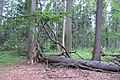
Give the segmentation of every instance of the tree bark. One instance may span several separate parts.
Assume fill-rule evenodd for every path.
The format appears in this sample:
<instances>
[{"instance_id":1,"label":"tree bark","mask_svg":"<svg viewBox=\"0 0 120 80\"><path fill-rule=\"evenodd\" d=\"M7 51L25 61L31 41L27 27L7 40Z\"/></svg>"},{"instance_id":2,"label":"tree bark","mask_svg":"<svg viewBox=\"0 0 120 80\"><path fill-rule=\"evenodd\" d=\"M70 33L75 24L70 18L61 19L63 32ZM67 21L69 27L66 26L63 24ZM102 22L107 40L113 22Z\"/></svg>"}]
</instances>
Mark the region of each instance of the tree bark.
<instances>
[{"instance_id":1,"label":"tree bark","mask_svg":"<svg viewBox=\"0 0 120 80\"><path fill-rule=\"evenodd\" d=\"M59 26L60 25L56 23L58 22L54 22L54 34L55 32L56 41L59 41L58 38ZM57 4L53 7L55 7L55 13L58 13L58 0L56 0L55 4ZM60 47L57 43L56 46L56 51L60 51Z\"/></svg>"},{"instance_id":2,"label":"tree bark","mask_svg":"<svg viewBox=\"0 0 120 80\"><path fill-rule=\"evenodd\" d=\"M88 36L88 48L91 48L91 33L89 33Z\"/></svg>"},{"instance_id":3,"label":"tree bark","mask_svg":"<svg viewBox=\"0 0 120 80\"><path fill-rule=\"evenodd\" d=\"M35 31L34 30L33 23L35 19L35 15L36 5L36 0L32 0L31 5L31 13L34 19L32 20L31 21L29 25L29 33L28 38L29 36L28 41L28 62L29 64L33 64L36 63L37 59L36 56L37 58L36 47L37 47L36 44L34 36Z\"/></svg>"},{"instance_id":4,"label":"tree bark","mask_svg":"<svg viewBox=\"0 0 120 80\"><path fill-rule=\"evenodd\" d=\"M67 13L68 15L66 19L66 32L65 30L66 34L65 32L66 36L66 41L65 39L66 49L69 51L73 50L72 49L72 22L71 15L72 17L71 13L72 5L72 0L68 0L70 1L67 1Z\"/></svg>"},{"instance_id":5,"label":"tree bark","mask_svg":"<svg viewBox=\"0 0 120 80\"><path fill-rule=\"evenodd\" d=\"M5 1L0 1L0 15L2 15L3 11L3 2Z\"/></svg>"},{"instance_id":6,"label":"tree bark","mask_svg":"<svg viewBox=\"0 0 120 80\"><path fill-rule=\"evenodd\" d=\"M84 29L85 25L84 27L84 21L82 24L82 30L81 28L82 32L82 51L84 49L85 45L85 40Z\"/></svg>"},{"instance_id":7,"label":"tree bark","mask_svg":"<svg viewBox=\"0 0 120 80\"><path fill-rule=\"evenodd\" d=\"M118 44L119 45L118 43L119 41L117 37L115 39L115 48L118 49L119 48ZM118 33L118 25L119 27L118 23L119 25L118 21L119 22L117 18L116 23L117 23L115 27L115 32Z\"/></svg>"},{"instance_id":8,"label":"tree bark","mask_svg":"<svg viewBox=\"0 0 120 80\"><path fill-rule=\"evenodd\" d=\"M96 25L95 36L94 49L93 51L92 60L100 60L100 56L101 46L101 38L102 24L102 0L98 0L97 3L97 8L96 21Z\"/></svg>"},{"instance_id":9,"label":"tree bark","mask_svg":"<svg viewBox=\"0 0 120 80\"><path fill-rule=\"evenodd\" d=\"M110 56L120 58L120 54L102 54L102 56Z\"/></svg>"},{"instance_id":10,"label":"tree bark","mask_svg":"<svg viewBox=\"0 0 120 80\"><path fill-rule=\"evenodd\" d=\"M65 31L66 21L66 17L65 15L63 21L63 25L62 38L62 44L65 48L65 33L66 29ZM65 0L64 3L65 4L64 9L65 14L66 13L66 9L67 1Z\"/></svg>"},{"instance_id":11,"label":"tree bark","mask_svg":"<svg viewBox=\"0 0 120 80\"><path fill-rule=\"evenodd\" d=\"M54 31L56 39L56 40L58 43L58 24L56 23L54 23ZM60 51L60 46L57 44L56 45L56 51Z\"/></svg>"},{"instance_id":12,"label":"tree bark","mask_svg":"<svg viewBox=\"0 0 120 80\"><path fill-rule=\"evenodd\" d=\"M67 1L69 0L65 1L65 5L66 11L64 11L68 14L66 18L65 16L64 22L63 25L64 23L63 28L63 46L65 46L68 52L69 50L69 53L72 49L72 25L71 12L72 4L72 0Z\"/></svg>"},{"instance_id":13,"label":"tree bark","mask_svg":"<svg viewBox=\"0 0 120 80\"><path fill-rule=\"evenodd\" d=\"M108 30L108 26L106 29L106 47L108 50L109 46L109 41Z\"/></svg>"}]
</instances>

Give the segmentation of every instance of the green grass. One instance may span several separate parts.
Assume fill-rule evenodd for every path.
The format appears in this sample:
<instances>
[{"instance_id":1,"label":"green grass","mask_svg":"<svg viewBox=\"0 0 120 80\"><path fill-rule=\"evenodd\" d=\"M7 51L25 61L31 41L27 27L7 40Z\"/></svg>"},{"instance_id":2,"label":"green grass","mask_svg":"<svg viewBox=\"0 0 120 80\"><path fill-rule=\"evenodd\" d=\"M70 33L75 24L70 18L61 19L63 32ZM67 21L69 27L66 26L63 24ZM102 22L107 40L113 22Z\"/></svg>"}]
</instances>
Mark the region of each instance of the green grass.
<instances>
[{"instance_id":1,"label":"green grass","mask_svg":"<svg viewBox=\"0 0 120 80\"><path fill-rule=\"evenodd\" d=\"M72 52L77 51L77 55L78 54L82 57L87 60L90 60L91 58L92 53L91 55L91 49L84 49L83 51L80 49L76 49L78 50L72 50L74 51ZM60 54L60 52L52 51L48 51L50 52L46 52L44 53L51 54ZM76 54L72 53L71 57L72 55L72 58L76 59L80 59Z\"/></svg>"},{"instance_id":2,"label":"green grass","mask_svg":"<svg viewBox=\"0 0 120 80\"><path fill-rule=\"evenodd\" d=\"M0 51L0 65L5 65L10 64L15 62L20 61L25 59L25 57L17 55L15 51Z\"/></svg>"},{"instance_id":3,"label":"green grass","mask_svg":"<svg viewBox=\"0 0 120 80\"><path fill-rule=\"evenodd\" d=\"M0 65L4 65L13 63L24 60L25 58L25 57L17 55L15 51L11 50L13 51L0 51ZM91 60L92 56L92 53L91 53L93 49L88 48L83 50L79 49L75 50L72 51L77 51L77 52L80 56L86 60ZM112 57L101 57L101 60L107 61L109 59L115 59ZM46 52L44 53L51 54L60 54L60 52L52 51L48 51L50 52ZM73 52L71 56L73 57L71 58L78 59L82 59L80 58L75 54ZM111 52L107 52L107 50L105 53L111 54ZM1 75L1 71L0 73Z\"/></svg>"},{"instance_id":4,"label":"green grass","mask_svg":"<svg viewBox=\"0 0 120 80\"><path fill-rule=\"evenodd\" d=\"M91 49L82 49L84 50L80 49L78 49L76 50L79 55L86 60L91 60L92 56L91 51L93 50ZM78 59L82 59L81 58L77 56L77 55L73 53L72 56L72 58Z\"/></svg>"},{"instance_id":5,"label":"green grass","mask_svg":"<svg viewBox=\"0 0 120 80\"><path fill-rule=\"evenodd\" d=\"M85 59L83 60L91 60L92 58L92 53L90 53L94 50L91 48L84 48L83 50L81 49L74 50L72 51L77 51L77 55L78 54L83 58ZM101 60L104 61L112 60L116 58L113 57L107 56L102 57L104 56L101 56ZM78 59L82 59L75 54L73 52L71 56L73 57L71 58ZM60 54L60 52L50 51L45 53L49 54ZM108 54L112 54L113 53L104 49L103 51Z\"/></svg>"},{"instance_id":6,"label":"green grass","mask_svg":"<svg viewBox=\"0 0 120 80\"><path fill-rule=\"evenodd\" d=\"M88 48L83 50L79 49L78 48L77 53L86 60L91 60L92 58L92 53L90 53L94 50L92 49ZM104 61L112 60L117 59L115 57L107 56L101 56L101 60ZM103 52L105 52L105 54L111 54L113 53L104 49ZM75 55L73 55L73 58L77 58L78 60L79 57ZM116 53L116 52L115 51L115 53Z\"/></svg>"}]
</instances>

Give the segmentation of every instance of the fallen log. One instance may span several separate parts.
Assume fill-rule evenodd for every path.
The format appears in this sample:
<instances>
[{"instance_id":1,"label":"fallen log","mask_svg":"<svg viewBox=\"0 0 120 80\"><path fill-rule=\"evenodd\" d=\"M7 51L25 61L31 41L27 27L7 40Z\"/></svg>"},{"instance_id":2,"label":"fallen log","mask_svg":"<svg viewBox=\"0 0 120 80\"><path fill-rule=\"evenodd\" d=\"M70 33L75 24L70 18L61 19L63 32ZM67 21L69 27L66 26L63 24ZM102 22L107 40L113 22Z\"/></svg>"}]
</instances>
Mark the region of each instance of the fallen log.
<instances>
[{"instance_id":1,"label":"fallen log","mask_svg":"<svg viewBox=\"0 0 120 80\"><path fill-rule=\"evenodd\" d=\"M120 54L102 54L102 56L109 56L116 57L120 58Z\"/></svg>"},{"instance_id":2,"label":"fallen log","mask_svg":"<svg viewBox=\"0 0 120 80\"><path fill-rule=\"evenodd\" d=\"M115 54L106 54L105 52L101 51L100 50L100 55L103 56L108 56L120 58L120 54L119 53ZM93 54L93 50L91 53Z\"/></svg>"},{"instance_id":3,"label":"fallen log","mask_svg":"<svg viewBox=\"0 0 120 80\"><path fill-rule=\"evenodd\" d=\"M58 56L60 57L56 56L52 56L44 55L44 59L43 57L42 60L45 61L47 60L48 62L53 64L54 65L58 65L71 66L87 69L94 70L92 69L96 70L95 69L99 71L101 70L114 71L119 72L120 70L120 66L116 64L113 62L107 62L99 61L81 60L69 58L62 57Z\"/></svg>"}]
</instances>

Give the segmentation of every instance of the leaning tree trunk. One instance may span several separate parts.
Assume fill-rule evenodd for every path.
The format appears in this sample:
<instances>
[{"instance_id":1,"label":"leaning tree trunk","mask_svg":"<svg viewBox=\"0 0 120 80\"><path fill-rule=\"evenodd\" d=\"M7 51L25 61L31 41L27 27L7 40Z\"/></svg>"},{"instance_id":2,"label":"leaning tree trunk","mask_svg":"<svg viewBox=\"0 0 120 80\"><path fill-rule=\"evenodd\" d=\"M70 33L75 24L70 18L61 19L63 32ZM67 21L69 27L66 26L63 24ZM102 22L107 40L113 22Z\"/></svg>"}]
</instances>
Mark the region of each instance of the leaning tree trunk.
<instances>
[{"instance_id":1,"label":"leaning tree trunk","mask_svg":"<svg viewBox=\"0 0 120 80\"><path fill-rule=\"evenodd\" d=\"M95 36L94 49L93 51L92 60L100 60L100 56L101 46L101 38L102 24L102 0L98 0L97 3L97 8L96 21L96 25Z\"/></svg>"}]
</instances>

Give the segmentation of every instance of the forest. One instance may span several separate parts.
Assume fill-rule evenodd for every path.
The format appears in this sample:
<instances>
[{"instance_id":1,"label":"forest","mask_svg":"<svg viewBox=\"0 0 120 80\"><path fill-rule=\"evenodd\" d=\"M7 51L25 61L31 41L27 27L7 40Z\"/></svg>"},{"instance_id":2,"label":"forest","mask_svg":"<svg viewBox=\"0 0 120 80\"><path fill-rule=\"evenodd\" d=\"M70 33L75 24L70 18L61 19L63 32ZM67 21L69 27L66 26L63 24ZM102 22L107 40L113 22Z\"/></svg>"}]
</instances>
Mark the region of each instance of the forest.
<instances>
[{"instance_id":1,"label":"forest","mask_svg":"<svg viewBox=\"0 0 120 80\"><path fill-rule=\"evenodd\" d=\"M120 80L120 73L119 75L120 68L120 12L120 0L0 0L0 80L39 80L37 79L43 80L97 80L96 76L92 78L95 74L99 76L98 80ZM79 78L75 78L70 76L69 72L71 71L75 72L80 73L77 71L72 71L75 70L79 69L84 76L79 75ZM43 76L43 69L47 72L42 78L36 73L40 68ZM66 75L59 75L60 70L55 69L59 68L62 70L67 69ZM15 70L12 71L11 75L5 75L10 71L9 69L14 66ZM26 70L26 74L22 71L21 73L16 73L23 68ZM32 76L29 75L29 71L30 72L37 75L37 77ZM51 69L54 68L56 73L54 73L47 69ZM22 72L23 72L26 76L27 75L31 77L25 77L27 76L22 77ZM86 76L85 69L90 75L86 77ZM101 73L106 76L101 78ZM51 74L57 74L60 76L54 76ZM17 78L11 76L15 74ZM71 75L76 75L73 72ZM94 75L92 75L92 70L93 72ZM109 76L113 76L112 78ZM82 79L80 77L84 77ZM31 71L27 70L30 69Z\"/></svg>"}]
</instances>

